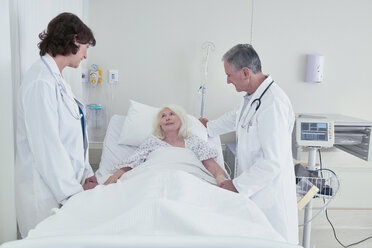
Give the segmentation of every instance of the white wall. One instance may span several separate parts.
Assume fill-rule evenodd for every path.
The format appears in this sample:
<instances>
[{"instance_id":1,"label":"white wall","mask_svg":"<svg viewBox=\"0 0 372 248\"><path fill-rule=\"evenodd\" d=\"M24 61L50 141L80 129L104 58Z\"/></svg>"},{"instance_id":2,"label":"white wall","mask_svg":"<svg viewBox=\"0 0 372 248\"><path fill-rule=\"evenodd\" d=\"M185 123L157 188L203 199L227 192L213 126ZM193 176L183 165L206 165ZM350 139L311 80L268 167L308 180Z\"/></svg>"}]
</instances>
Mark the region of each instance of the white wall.
<instances>
[{"instance_id":1,"label":"white wall","mask_svg":"<svg viewBox=\"0 0 372 248\"><path fill-rule=\"evenodd\" d=\"M225 85L225 78L221 58L224 52L237 42L247 42L250 37L250 1L242 0L234 0L236 6L232 6L230 0L193 0L187 1L175 0L112 0L108 1L90 0L88 14L89 25L92 29L97 39L96 47L89 49L88 56L89 65L93 63L100 65L104 72L104 79L107 83L107 69L118 69L120 81L115 92L115 99L113 112L122 114L127 111L129 99L133 99L149 104L160 106L171 103L176 103L185 107L188 112L199 115L200 97L197 93L201 78L202 44L206 41L213 41L217 50L210 55L207 114L215 118L221 113L228 110L240 101L240 97L236 94L234 89Z\"/></svg>"},{"instance_id":2,"label":"white wall","mask_svg":"<svg viewBox=\"0 0 372 248\"><path fill-rule=\"evenodd\" d=\"M107 1L87 0L89 25L94 32L97 39L97 46L89 50L88 64L97 63L104 71L104 79L107 83L107 69L111 68L118 69L120 81L115 91L114 113L125 113L128 106L128 99L132 98L150 104L161 105L171 102L182 104L190 113L197 115L199 111L200 97L196 92L200 82L200 74L202 55L201 44L208 39L216 44L216 51L211 54L209 69L209 81L207 93L207 115L212 118L233 107L240 99L231 85L226 85L221 57L229 48L238 43L250 41L250 25L251 1L243 0L200 1L146 0L111 0ZM365 79L368 75L369 59L372 54L370 46L372 38L371 32L368 32L372 17L369 13L372 4L369 0L351 1L323 0L305 1L289 0L283 1L261 0L254 3L254 14L253 43L261 57L264 72L272 74L277 82L288 93L296 112L340 113L346 115L372 120L372 113L367 106L371 104L372 98L368 95L372 87ZM317 53L325 55L324 82L320 84L304 83L305 56L309 53Z\"/></svg>"},{"instance_id":3,"label":"white wall","mask_svg":"<svg viewBox=\"0 0 372 248\"><path fill-rule=\"evenodd\" d=\"M104 77L106 81L108 68L118 69L120 82L115 90L114 113L124 114L128 107L128 100L132 99L158 106L172 102L183 105L190 114L198 115L199 111L200 97L195 93L200 81L200 72L202 57L201 44L207 40L215 42L216 50L210 58L206 116L214 119L240 101L241 95L237 94L232 86L225 83L225 77L221 57L230 48L238 43L247 43L251 40L250 34L251 0L204 0L200 1L164 0L122 0L101 1L97 0L89 0L87 13L89 17L89 24L97 38L97 46L89 50L88 64L98 63L104 71ZM256 0L254 4L253 35L253 44L261 57L264 73L270 73L276 81L287 93L296 112L335 113L372 120L372 96L372 85L369 81L372 52L372 34L371 30L372 16L372 1L366 0L353 1L323 0L302 1L294 0L277 1L273 0ZM322 155L324 166L335 170L342 180L341 193L331 206L335 208L372 208L372 200L369 196L372 192L372 163L363 161L341 151L335 150ZM311 53L325 55L324 80L321 84L304 83L306 54ZM224 141L233 140L234 136L226 136Z\"/></svg>"},{"instance_id":4,"label":"white wall","mask_svg":"<svg viewBox=\"0 0 372 248\"><path fill-rule=\"evenodd\" d=\"M9 16L9 0L1 0L0 3L0 28L2 31L2 37L0 40L0 75L2 76L2 80L0 94L1 117L0 126L0 207L0 244L6 241L12 240L16 238L16 223L15 216L14 191L13 168L14 164L13 111L13 89L11 73L10 33Z\"/></svg>"},{"instance_id":5,"label":"white wall","mask_svg":"<svg viewBox=\"0 0 372 248\"><path fill-rule=\"evenodd\" d=\"M291 0L280 1L268 0L255 1L254 40L255 46L261 55L265 72L270 72L287 93L292 101L295 111L301 112L337 113L372 120L372 113L369 107L372 103L370 95L372 86L368 81L370 68L372 34L370 30L372 21L372 2L367 0L360 0L356 1L348 0L343 1L333 0L324 1L320 0L305 1ZM309 53L318 53L325 56L324 75L324 81L320 84L310 84L304 82L305 56Z\"/></svg>"},{"instance_id":6,"label":"white wall","mask_svg":"<svg viewBox=\"0 0 372 248\"><path fill-rule=\"evenodd\" d=\"M82 17L83 1L69 0L36 0L32 1L24 0L10 0L11 13L10 16L11 20L12 50L13 66L14 74L14 79L19 87L23 76L31 66L39 57L39 50L37 45L40 41L38 34L47 29L47 26L51 19L63 12L70 12ZM66 80L70 85L75 95L78 99L82 99L81 69L73 69L68 67L62 72ZM41 8L45 11L40 11Z\"/></svg>"},{"instance_id":7,"label":"white wall","mask_svg":"<svg viewBox=\"0 0 372 248\"><path fill-rule=\"evenodd\" d=\"M296 112L325 113L336 113L366 119L372 121L372 99L370 95L372 91L372 85L369 81L370 61L372 54L372 33L370 32L372 20L372 2L367 0L363 1L347 1L327 0L299 1L293 0L279 1L261 0L255 1L254 28L254 44L261 56L264 71L270 72L280 85L287 93ZM323 154L323 166L333 169L339 176L342 184L340 194L329 206L335 208L372 208L372 198L368 197L372 192L372 163L363 161L341 151L335 149ZM304 83L306 57L307 53L318 53L325 56L324 75L324 80L321 84ZM303 155L303 160L307 162L307 157Z\"/></svg>"}]
</instances>

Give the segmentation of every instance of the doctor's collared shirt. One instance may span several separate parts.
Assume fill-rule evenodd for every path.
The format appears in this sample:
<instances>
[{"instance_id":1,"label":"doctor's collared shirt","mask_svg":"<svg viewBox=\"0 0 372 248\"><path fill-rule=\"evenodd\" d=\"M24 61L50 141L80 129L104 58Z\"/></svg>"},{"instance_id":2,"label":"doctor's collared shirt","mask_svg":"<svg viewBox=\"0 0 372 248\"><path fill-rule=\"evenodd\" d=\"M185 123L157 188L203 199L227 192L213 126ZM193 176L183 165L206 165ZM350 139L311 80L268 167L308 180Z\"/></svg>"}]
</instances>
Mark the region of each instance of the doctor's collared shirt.
<instances>
[{"instance_id":1,"label":"doctor's collared shirt","mask_svg":"<svg viewBox=\"0 0 372 248\"><path fill-rule=\"evenodd\" d=\"M244 112L246 108L248 103L249 103L251 98L252 98L252 93L250 96L248 93L243 97L244 99L244 101L241 112L240 113L239 121L241 120L242 116L242 115Z\"/></svg>"}]
</instances>

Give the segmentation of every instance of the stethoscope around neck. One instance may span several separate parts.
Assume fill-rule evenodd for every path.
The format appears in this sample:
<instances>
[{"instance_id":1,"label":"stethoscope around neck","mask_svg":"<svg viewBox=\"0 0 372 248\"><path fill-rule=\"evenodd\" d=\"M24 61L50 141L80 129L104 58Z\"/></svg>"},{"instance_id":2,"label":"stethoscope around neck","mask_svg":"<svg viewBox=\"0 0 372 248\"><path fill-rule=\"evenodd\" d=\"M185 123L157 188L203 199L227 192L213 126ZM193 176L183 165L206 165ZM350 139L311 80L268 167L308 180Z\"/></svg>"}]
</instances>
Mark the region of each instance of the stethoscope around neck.
<instances>
[{"instance_id":1,"label":"stethoscope around neck","mask_svg":"<svg viewBox=\"0 0 372 248\"><path fill-rule=\"evenodd\" d=\"M50 67L46 62L43 57L40 57L43 62L52 76L53 76L56 81L58 85L61 97L66 107L74 118L78 120L79 120L84 116L75 108L72 109L72 106L75 106L76 102L74 98L68 94L66 89L64 85L57 79L55 75L52 71ZM66 102L69 101L71 102L71 105Z\"/></svg>"},{"instance_id":2,"label":"stethoscope around neck","mask_svg":"<svg viewBox=\"0 0 372 248\"><path fill-rule=\"evenodd\" d=\"M259 97L253 100L250 106L252 107L254 103L255 104L256 102L257 106L255 108L254 112L251 114L249 120L250 120L260 107L261 106L262 98L270 87L274 82L275 81L272 81L261 94ZM242 123L241 126L244 130L248 126L250 121L247 121L249 114L250 110L248 110L247 114L246 114Z\"/></svg>"}]
</instances>

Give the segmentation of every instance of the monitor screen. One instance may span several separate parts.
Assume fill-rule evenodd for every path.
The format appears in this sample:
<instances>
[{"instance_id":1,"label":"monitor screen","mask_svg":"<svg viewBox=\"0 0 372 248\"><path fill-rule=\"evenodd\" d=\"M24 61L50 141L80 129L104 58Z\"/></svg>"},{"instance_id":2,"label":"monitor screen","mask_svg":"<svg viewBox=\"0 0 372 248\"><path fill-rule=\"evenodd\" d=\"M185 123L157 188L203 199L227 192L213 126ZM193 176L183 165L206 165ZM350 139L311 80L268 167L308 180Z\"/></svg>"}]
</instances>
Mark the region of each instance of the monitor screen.
<instances>
[{"instance_id":1,"label":"monitor screen","mask_svg":"<svg viewBox=\"0 0 372 248\"><path fill-rule=\"evenodd\" d=\"M305 122L301 122L301 140L316 141L328 141L328 127L327 123L306 122Z\"/></svg>"}]
</instances>

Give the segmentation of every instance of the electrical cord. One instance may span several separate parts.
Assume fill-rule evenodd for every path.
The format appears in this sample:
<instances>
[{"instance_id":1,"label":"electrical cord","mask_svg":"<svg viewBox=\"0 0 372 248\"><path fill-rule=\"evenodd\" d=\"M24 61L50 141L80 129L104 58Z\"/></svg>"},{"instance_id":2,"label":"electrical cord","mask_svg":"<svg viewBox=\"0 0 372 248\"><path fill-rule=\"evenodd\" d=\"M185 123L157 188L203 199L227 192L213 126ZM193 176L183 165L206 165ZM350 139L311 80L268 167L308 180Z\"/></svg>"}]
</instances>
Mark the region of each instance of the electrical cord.
<instances>
[{"instance_id":1,"label":"electrical cord","mask_svg":"<svg viewBox=\"0 0 372 248\"><path fill-rule=\"evenodd\" d=\"M339 185L340 185L339 181L335 172L329 169L324 168L323 169L321 165L320 168L315 171L320 174L320 178L318 173L316 177L312 176L308 178L304 176L304 179L309 179L310 183L314 184L319 187L319 193L317 193L315 197L318 198L318 197L323 199L323 206L315 213L317 214L313 214L311 218L303 223L298 225L299 227L303 227L307 224L311 222L324 211L327 209L328 204L332 201L339 190ZM333 186L332 185L332 190L327 190L327 188L323 187L328 179L330 184L333 180L335 180L334 182L338 184ZM324 180L324 182L320 182L320 186L316 185L317 180L318 180L320 179ZM323 175L323 172L327 172L326 176ZM325 198L329 199L326 203Z\"/></svg>"},{"instance_id":2,"label":"electrical cord","mask_svg":"<svg viewBox=\"0 0 372 248\"><path fill-rule=\"evenodd\" d=\"M336 240L341 246L345 248L353 246L361 243L367 240L372 238L372 236L370 236L364 239L354 243L348 245L344 245L338 238L334 227L328 216L328 213L326 209L325 212L325 213L327 221L330 223L334 236Z\"/></svg>"},{"instance_id":3,"label":"electrical cord","mask_svg":"<svg viewBox=\"0 0 372 248\"><path fill-rule=\"evenodd\" d=\"M314 215L313 215L311 219L297 226L302 227L311 222L324 210L325 211L328 205L338 192L339 188L339 182L337 178L337 176L335 172L329 169L323 168L325 169L321 168L317 170L321 174L321 178L324 178L323 173L323 171L326 171L334 175L334 176L337 180L337 188L336 186L333 193L332 191L332 195L325 194L323 195L321 194L317 196L322 197L324 203L322 208ZM327 196L331 198L326 202L324 197L326 197Z\"/></svg>"},{"instance_id":4,"label":"electrical cord","mask_svg":"<svg viewBox=\"0 0 372 248\"><path fill-rule=\"evenodd\" d=\"M372 236L370 236L364 239L354 243L347 245L345 245L338 239L335 228L334 227L328 216L328 211L329 210L325 209L325 214L326 218L330 225L332 229L333 233L334 236L336 240L342 247L346 248L357 245L367 240L372 238ZM322 169L322 161L320 148L318 151L319 153L320 169ZM323 197L323 202L325 202L325 200Z\"/></svg>"}]
</instances>

